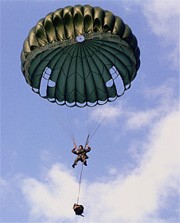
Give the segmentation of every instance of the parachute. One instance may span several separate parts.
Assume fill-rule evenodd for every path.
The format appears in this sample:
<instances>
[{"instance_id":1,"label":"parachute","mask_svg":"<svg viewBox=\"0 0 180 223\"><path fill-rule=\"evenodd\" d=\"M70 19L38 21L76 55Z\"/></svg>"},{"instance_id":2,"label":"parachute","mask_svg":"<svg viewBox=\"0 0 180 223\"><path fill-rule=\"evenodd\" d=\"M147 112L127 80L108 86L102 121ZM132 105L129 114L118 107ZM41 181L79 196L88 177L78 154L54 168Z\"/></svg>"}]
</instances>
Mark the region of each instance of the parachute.
<instances>
[{"instance_id":1,"label":"parachute","mask_svg":"<svg viewBox=\"0 0 180 223\"><path fill-rule=\"evenodd\" d=\"M123 95L126 90L130 88L131 84L135 77L140 66L140 52L137 41L129 26L124 23L122 19L111 12L98 7L93 7L89 5L77 5L58 9L54 12L50 13L44 18L39 21L36 26L32 28L24 43L21 55L22 73L23 73L27 83L31 86L33 91L51 102L55 102L60 105L66 105L70 107L80 107L102 105L108 102L111 102ZM119 83L122 83L122 88L120 89Z\"/></svg>"},{"instance_id":2,"label":"parachute","mask_svg":"<svg viewBox=\"0 0 180 223\"><path fill-rule=\"evenodd\" d=\"M26 81L31 87L33 91L51 102L55 102L59 105L65 105L69 107L93 107L97 105L102 105L115 100L119 97L123 95L126 90L130 88L132 82L135 78L140 65L140 51L137 40L130 28L120 17L116 16L111 12L98 7L93 7L89 5L77 5L58 9L54 12L50 13L39 21L36 26L32 28L24 42L23 49L21 53L21 67ZM84 209L83 206L78 204L79 200L83 167L83 162L80 173L77 203L72 207L77 215L82 215ZM87 133L86 146L99 127L102 121L107 115L109 111L101 116L94 130Z\"/></svg>"}]
</instances>

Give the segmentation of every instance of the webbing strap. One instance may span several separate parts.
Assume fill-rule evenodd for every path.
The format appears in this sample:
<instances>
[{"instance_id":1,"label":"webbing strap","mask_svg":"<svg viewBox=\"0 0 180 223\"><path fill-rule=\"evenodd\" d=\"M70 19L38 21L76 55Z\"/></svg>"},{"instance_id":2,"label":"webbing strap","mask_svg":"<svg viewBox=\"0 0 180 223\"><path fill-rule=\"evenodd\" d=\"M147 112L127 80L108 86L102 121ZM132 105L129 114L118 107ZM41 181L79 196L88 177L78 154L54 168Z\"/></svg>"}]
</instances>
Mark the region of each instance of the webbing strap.
<instances>
[{"instance_id":1,"label":"webbing strap","mask_svg":"<svg viewBox=\"0 0 180 223\"><path fill-rule=\"evenodd\" d=\"M82 165L79 179L79 186L77 199L77 203L78 205L80 194L81 186L82 176L84 163L82 161ZM88 134L86 141L85 146L88 144L90 135ZM75 140L73 136L73 143L75 143Z\"/></svg>"},{"instance_id":2,"label":"webbing strap","mask_svg":"<svg viewBox=\"0 0 180 223\"><path fill-rule=\"evenodd\" d=\"M78 195L77 199L77 203L78 205L80 195L81 183L82 176L83 170L83 168L84 164L82 162L81 172L80 173L79 184Z\"/></svg>"},{"instance_id":3,"label":"webbing strap","mask_svg":"<svg viewBox=\"0 0 180 223\"><path fill-rule=\"evenodd\" d=\"M90 134L88 134L86 141L85 146L88 145L89 141Z\"/></svg>"}]
</instances>

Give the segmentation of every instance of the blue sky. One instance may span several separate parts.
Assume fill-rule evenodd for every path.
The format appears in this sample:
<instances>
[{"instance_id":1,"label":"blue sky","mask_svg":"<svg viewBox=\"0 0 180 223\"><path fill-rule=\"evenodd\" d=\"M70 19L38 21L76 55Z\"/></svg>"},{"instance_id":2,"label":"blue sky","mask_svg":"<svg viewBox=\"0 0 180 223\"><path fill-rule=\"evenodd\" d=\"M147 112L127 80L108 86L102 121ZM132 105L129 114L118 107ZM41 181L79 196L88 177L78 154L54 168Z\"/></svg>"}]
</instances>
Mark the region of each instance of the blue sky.
<instances>
[{"instance_id":1,"label":"blue sky","mask_svg":"<svg viewBox=\"0 0 180 223\"><path fill-rule=\"evenodd\" d=\"M97 223L101 222L112 223L144 223L148 222L161 223L174 223L180 221L179 210L179 195L178 182L180 170L179 149L179 60L179 26L178 22L180 13L178 0L124 1L126 0L98 1L15 1L1 0L1 130L1 222L51 222L55 223L78 222ZM141 66L131 88L120 98L113 103L93 109L83 109L79 110L66 108L50 103L33 93L25 81L21 71L20 55L24 40L37 21L58 8L77 4L88 4L112 11L116 15L120 16L132 29L137 38L141 52ZM80 169L80 165L74 170L71 166L75 157L71 153L72 145L71 134L75 136L77 144L84 144L88 128L92 128L107 110L111 111L109 115L104 121L90 142L92 149L88 163L88 167L84 168L80 202L85 206L85 218L79 218L74 215L72 207L77 198L78 182ZM88 116L89 124L86 123Z\"/></svg>"}]
</instances>

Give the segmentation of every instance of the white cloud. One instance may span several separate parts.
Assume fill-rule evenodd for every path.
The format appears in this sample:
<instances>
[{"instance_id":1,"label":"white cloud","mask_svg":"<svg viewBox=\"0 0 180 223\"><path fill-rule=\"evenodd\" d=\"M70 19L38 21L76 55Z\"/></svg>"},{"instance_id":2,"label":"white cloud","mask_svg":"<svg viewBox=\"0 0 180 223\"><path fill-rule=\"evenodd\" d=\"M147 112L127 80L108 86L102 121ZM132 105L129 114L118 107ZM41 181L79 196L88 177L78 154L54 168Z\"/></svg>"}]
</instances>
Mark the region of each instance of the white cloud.
<instances>
[{"instance_id":1,"label":"white cloud","mask_svg":"<svg viewBox=\"0 0 180 223\"><path fill-rule=\"evenodd\" d=\"M140 3L143 8L143 12L148 21L154 33L155 34L160 37L162 41L162 45L171 47L171 51L169 55L169 59L174 65L177 69L179 66L179 40L180 26L179 28L180 10L180 4L179 0L150 0L146 1L141 1Z\"/></svg>"},{"instance_id":2,"label":"white cloud","mask_svg":"<svg viewBox=\"0 0 180 223\"><path fill-rule=\"evenodd\" d=\"M101 106L92 110L91 116L91 120L95 121L98 123L108 124L122 123L121 119L126 123L122 125L128 129L135 130L153 125L156 120L159 119L166 114L168 114L170 110L174 109L178 109L178 103L174 94L175 94L174 88L175 84L173 80L169 79L167 82L157 87L153 87L149 88L147 87L141 92L143 96L142 100L145 100L148 104L146 110L144 107L141 111L138 107L138 109L134 109L130 104L119 102L111 105Z\"/></svg>"},{"instance_id":3,"label":"white cloud","mask_svg":"<svg viewBox=\"0 0 180 223\"><path fill-rule=\"evenodd\" d=\"M10 192L10 186L8 180L4 179L5 178L0 177L0 185L1 199L6 199L7 194Z\"/></svg>"},{"instance_id":4,"label":"white cloud","mask_svg":"<svg viewBox=\"0 0 180 223\"><path fill-rule=\"evenodd\" d=\"M156 218L159 209L163 208L164 203L161 202L164 197L168 197L172 192L177 193L178 187L179 165L179 143L178 139L179 129L179 115L176 111L172 113L155 124L149 136L149 141L142 146L146 147L146 153L137 168L125 176L119 176L114 180L103 182L89 182L83 183L82 202L85 206L86 213L85 222L90 223L102 222L111 223L127 222L129 223L162 222L167 222L160 218ZM31 215L35 217L42 217L50 222L61 221L62 218L68 219L68 222L73 222L76 220L73 216L72 205L75 200L75 194L78 188L77 181L69 171L58 165L54 165L48 173L46 181L39 181L35 179L24 179L22 188L31 209ZM83 221L79 217L78 222Z\"/></svg>"},{"instance_id":5,"label":"white cloud","mask_svg":"<svg viewBox=\"0 0 180 223\"><path fill-rule=\"evenodd\" d=\"M125 109L129 111L126 115L127 121L125 126L129 129L138 129L143 127L152 126L157 119L159 119L165 115L169 113L169 111L174 110L178 110L178 104L179 104L176 98L174 88L175 84L174 83L170 78L167 82L157 87L152 88L154 87L144 89L144 91L142 92L146 102L149 102L148 109L139 110Z\"/></svg>"},{"instance_id":6,"label":"white cloud","mask_svg":"<svg viewBox=\"0 0 180 223\"><path fill-rule=\"evenodd\" d=\"M23 192L31 207L31 216L35 218L46 218L46 220L50 219L50 222L62 218L66 218L70 219L74 217L72 211L72 207L75 200L74 188L77 189L77 183L74 178L69 171L65 169L60 165L53 165L51 169L48 172L46 179L42 182L32 178L27 178L22 181L22 188Z\"/></svg>"},{"instance_id":7,"label":"white cloud","mask_svg":"<svg viewBox=\"0 0 180 223\"><path fill-rule=\"evenodd\" d=\"M155 126L151 135L149 142L146 146L148 150L143 159L139 168L134 171L128 176L123 179L118 179L111 183L100 184L100 187L103 188L104 192L96 190L97 185L91 186L91 190L96 191L98 195L101 194L100 199L97 200L103 210L105 203L105 210L110 210L110 213L106 212L107 213L101 216L101 221L109 219L109 222L119 222L119 220L130 222L146 222L147 217L161 207L161 197L165 193L169 192L170 182L174 181L174 188L177 188L179 166L178 145L179 147L178 138L178 132L179 128L177 120L178 120L178 113L173 113L172 115L163 120ZM98 212L97 214L94 218L98 217Z\"/></svg>"},{"instance_id":8,"label":"white cloud","mask_svg":"<svg viewBox=\"0 0 180 223\"><path fill-rule=\"evenodd\" d=\"M175 32L177 36L178 30L178 17L180 14L179 1L177 0L163 0L165 1L159 0L161 1L155 0L150 0L152 1L148 1L143 5L144 9L144 13L147 17L149 22L152 27L155 34L159 35L163 34L164 36L166 33L166 38L170 39L173 38L173 39L176 37L172 36L172 32L175 31ZM177 28L177 30L173 30L175 29L173 28Z\"/></svg>"},{"instance_id":9,"label":"white cloud","mask_svg":"<svg viewBox=\"0 0 180 223\"><path fill-rule=\"evenodd\" d=\"M149 125L159 114L160 107L153 107L155 108L140 111L140 110L137 111L132 108L132 107L125 105L123 107L121 103L117 103L119 104L109 106L104 108L105 107L94 109L93 112L91 114L91 119L96 122L101 124L109 124L110 121L112 125L113 124L112 122L116 123L118 119L123 118L124 118L126 128L131 129L138 129Z\"/></svg>"},{"instance_id":10,"label":"white cloud","mask_svg":"<svg viewBox=\"0 0 180 223\"><path fill-rule=\"evenodd\" d=\"M142 127L146 126L151 123L152 123L153 119L157 117L159 113L157 109L149 109L146 111L129 112L128 111L127 127L130 129L138 129Z\"/></svg>"},{"instance_id":11,"label":"white cloud","mask_svg":"<svg viewBox=\"0 0 180 223\"><path fill-rule=\"evenodd\" d=\"M0 179L0 188L3 189L7 187L8 183L5 179L1 178Z\"/></svg>"},{"instance_id":12,"label":"white cloud","mask_svg":"<svg viewBox=\"0 0 180 223\"><path fill-rule=\"evenodd\" d=\"M122 106L119 104L117 107L112 105L107 104L107 105L102 106L98 106L98 107L93 109L91 115L90 115L91 117L90 118L91 120L100 122L105 121L107 122L112 121L119 117L123 112Z\"/></svg>"}]
</instances>

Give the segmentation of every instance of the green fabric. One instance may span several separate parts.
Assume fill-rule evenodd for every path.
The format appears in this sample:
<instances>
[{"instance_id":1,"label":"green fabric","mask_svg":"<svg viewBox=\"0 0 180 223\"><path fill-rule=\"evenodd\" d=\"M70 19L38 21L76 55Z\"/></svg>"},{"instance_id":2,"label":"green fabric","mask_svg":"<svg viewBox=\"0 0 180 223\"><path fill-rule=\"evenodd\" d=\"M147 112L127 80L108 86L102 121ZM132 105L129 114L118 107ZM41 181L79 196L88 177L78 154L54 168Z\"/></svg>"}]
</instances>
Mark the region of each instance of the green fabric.
<instances>
[{"instance_id":1,"label":"green fabric","mask_svg":"<svg viewBox=\"0 0 180 223\"><path fill-rule=\"evenodd\" d=\"M66 7L63 9L59 9L52 13L48 14L45 18L40 20L34 28L30 32L24 43L23 50L21 54L22 70L28 84L38 93L43 97L61 104L66 104L70 106L85 106L89 102L93 106L98 103L104 103L115 100L119 95L113 78L110 72L113 66L117 69L119 74L122 79L124 86L124 91L135 77L140 65L140 51L137 44L137 40L130 29L119 17L115 16L109 11L105 11L99 7L83 6L78 5L74 7ZM42 80L47 80L47 87L45 95L41 95L41 90ZM108 80L113 80L113 84L108 86Z\"/></svg>"}]
</instances>

